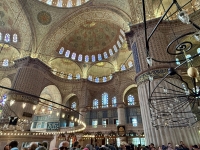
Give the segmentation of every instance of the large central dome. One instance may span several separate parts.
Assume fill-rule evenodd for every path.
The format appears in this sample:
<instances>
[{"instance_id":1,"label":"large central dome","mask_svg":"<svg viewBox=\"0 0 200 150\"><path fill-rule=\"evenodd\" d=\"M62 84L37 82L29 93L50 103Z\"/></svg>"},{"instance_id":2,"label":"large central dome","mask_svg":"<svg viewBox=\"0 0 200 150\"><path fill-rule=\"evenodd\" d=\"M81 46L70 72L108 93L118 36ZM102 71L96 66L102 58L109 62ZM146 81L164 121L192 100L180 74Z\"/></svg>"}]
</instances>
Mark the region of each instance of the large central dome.
<instances>
[{"instance_id":1,"label":"large central dome","mask_svg":"<svg viewBox=\"0 0 200 150\"><path fill-rule=\"evenodd\" d=\"M120 27L114 24L107 22L94 21L92 22L87 22L81 25L80 27L73 31L62 40L57 50L61 55L60 51L62 48L62 54L66 56L68 50L69 51L75 53L77 54L75 55L81 55L85 56L86 55L90 56L95 55L95 56L100 55L104 56L105 54L105 58L110 57L106 55L108 54L111 56L114 52L118 52L118 49L122 47L121 46L124 40L124 33L120 28Z\"/></svg>"},{"instance_id":2,"label":"large central dome","mask_svg":"<svg viewBox=\"0 0 200 150\"><path fill-rule=\"evenodd\" d=\"M89 1L90 0L38 0L41 1L49 5L60 7L65 7L69 8L72 7L79 6Z\"/></svg>"}]
</instances>

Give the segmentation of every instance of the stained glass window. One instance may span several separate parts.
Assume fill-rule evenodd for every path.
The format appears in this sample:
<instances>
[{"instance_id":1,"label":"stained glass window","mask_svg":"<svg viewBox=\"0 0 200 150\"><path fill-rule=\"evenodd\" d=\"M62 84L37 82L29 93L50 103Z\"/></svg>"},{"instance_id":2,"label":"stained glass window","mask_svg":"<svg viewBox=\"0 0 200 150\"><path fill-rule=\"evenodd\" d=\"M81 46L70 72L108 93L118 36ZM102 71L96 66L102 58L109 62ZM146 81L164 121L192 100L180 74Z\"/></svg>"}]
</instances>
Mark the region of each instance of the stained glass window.
<instances>
[{"instance_id":1,"label":"stained glass window","mask_svg":"<svg viewBox=\"0 0 200 150\"><path fill-rule=\"evenodd\" d=\"M113 97L112 100L112 107L117 107L117 101L116 97Z\"/></svg>"},{"instance_id":2,"label":"stained glass window","mask_svg":"<svg viewBox=\"0 0 200 150\"><path fill-rule=\"evenodd\" d=\"M2 65L3 66L8 66L9 64L9 60L8 59L4 59Z\"/></svg>"},{"instance_id":3,"label":"stained glass window","mask_svg":"<svg viewBox=\"0 0 200 150\"><path fill-rule=\"evenodd\" d=\"M72 74L70 73L69 72L68 77L67 79L72 80Z\"/></svg>"},{"instance_id":4,"label":"stained glass window","mask_svg":"<svg viewBox=\"0 0 200 150\"><path fill-rule=\"evenodd\" d=\"M82 54L79 54L78 59L78 61L82 61Z\"/></svg>"},{"instance_id":5,"label":"stained glass window","mask_svg":"<svg viewBox=\"0 0 200 150\"><path fill-rule=\"evenodd\" d=\"M104 58L107 59L108 57L107 52L104 52Z\"/></svg>"},{"instance_id":6,"label":"stained glass window","mask_svg":"<svg viewBox=\"0 0 200 150\"><path fill-rule=\"evenodd\" d=\"M134 105L134 96L133 95L129 95L128 98L128 105Z\"/></svg>"},{"instance_id":7,"label":"stained glass window","mask_svg":"<svg viewBox=\"0 0 200 150\"><path fill-rule=\"evenodd\" d=\"M118 40L117 43L117 44L119 48L121 48L121 44Z\"/></svg>"},{"instance_id":8,"label":"stained glass window","mask_svg":"<svg viewBox=\"0 0 200 150\"><path fill-rule=\"evenodd\" d=\"M99 100L95 99L93 101L93 109L97 109L98 107L98 101Z\"/></svg>"},{"instance_id":9,"label":"stained glass window","mask_svg":"<svg viewBox=\"0 0 200 150\"><path fill-rule=\"evenodd\" d=\"M92 76L90 74L88 77L89 82L90 81L92 81Z\"/></svg>"},{"instance_id":10,"label":"stained glass window","mask_svg":"<svg viewBox=\"0 0 200 150\"><path fill-rule=\"evenodd\" d=\"M87 54L85 57L85 62L89 62L89 56Z\"/></svg>"},{"instance_id":11,"label":"stained glass window","mask_svg":"<svg viewBox=\"0 0 200 150\"><path fill-rule=\"evenodd\" d=\"M2 41L2 33L0 31L0 41Z\"/></svg>"},{"instance_id":12,"label":"stained glass window","mask_svg":"<svg viewBox=\"0 0 200 150\"><path fill-rule=\"evenodd\" d=\"M118 49L116 45L114 45L113 48L115 52L118 52Z\"/></svg>"},{"instance_id":13,"label":"stained glass window","mask_svg":"<svg viewBox=\"0 0 200 150\"><path fill-rule=\"evenodd\" d=\"M76 6L80 6L81 4L81 0L77 0L76 5Z\"/></svg>"},{"instance_id":14,"label":"stained glass window","mask_svg":"<svg viewBox=\"0 0 200 150\"><path fill-rule=\"evenodd\" d=\"M81 77L79 73L77 74L76 75L76 79L80 79Z\"/></svg>"},{"instance_id":15,"label":"stained glass window","mask_svg":"<svg viewBox=\"0 0 200 150\"><path fill-rule=\"evenodd\" d=\"M47 0L47 2L45 2L49 5L52 5L52 1L54 0Z\"/></svg>"},{"instance_id":16,"label":"stained glass window","mask_svg":"<svg viewBox=\"0 0 200 150\"><path fill-rule=\"evenodd\" d=\"M57 7L62 7L63 0L62 2L62 0L58 0L57 3Z\"/></svg>"},{"instance_id":17,"label":"stained glass window","mask_svg":"<svg viewBox=\"0 0 200 150\"><path fill-rule=\"evenodd\" d=\"M1 100L0 98L0 105L4 106L7 99L7 95L3 95L2 98Z\"/></svg>"},{"instance_id":18,"label":"stained glass window","mask_svg":"<svg viewBox=\"0 0 200 150\"><path fill-rule=\"evenodd\" d=\"M112 79L113 75L111 74L109 75L110 81Z\"/></svg>"},{"instance_id":19,"label":"stained glass window","mask_svg":"<svg viewBox=\"0 0 200 150\"><path fill-rule=\"evenodd\" d=\"M95 62L96 60L95 55L92 55L92 62Z\"/></svg>"},{"instance_id":20,"label":"stained glass window","mask_svg":"<svg viewBox=\"0 0 200 150\"><path fill-rule=\"evenodd\" d=\"M102 96L102 108L104 108L108 107L108 93L103 93Z\"/></svg>"},{"instance_id":21,"label":"stained glass window","mask_svg":"<svg viewBox=\"0 0 200 150\"><path fill-rule=\"evenodd\" d=\"M68 49L65 54L65 57L69 58L70 52Z\"/></svg>"},{"instance_id":22,"label":"stained glass window","mask_svg":"<svg viewBox=\"0 0 200 150\"><path fill-rule=\"evenodd\" d=\"M120 32L125 38L125 34L123 30L121 29L120 28Z\"/></svg>"},{"instance_id":23,"label":"stained glass window","mask_svg":"<svg viewBox=\"0 0 200 150\"><path fill-rule=\"evenodd\" d=\"M63 54L64 50L64 47L61 47L59 51L59 54Z\"/></svg>"},{"instance_id":24,"label":"stained glass window","mask_svg":"<svg viewBox=\"0 0 200 150\"><path fill-rule=\"evenodd\" d=\"M137 126L138 124L137 119L135 118L131 118L131 122L133 126Z\"/></svg>"},{"instance_id":25,"label":"stained glass window","mask_svg":"<svg viewBox=\"0 0 200 150\"><path fill-rule=\"evenodd\" d=\"M107 77L103 77L103 82L107 82Z\"/></svg>"},{"instance_id":26,"label":"stained glass window","mask_svg":"<svg viewBox=\"0 0 200 150\"><path fill-rule=\"evenodd\" d=\"M93 128L97 128L98 122L98 120L97 119L93 119L92 122L92 124Z\"/></svg>"},{"instance_id":27,"label":"stained glass window","mask_svg":"<svg viewBox=\"0 0 200 150\"><path fill-rule=\"evenodd\" d=\"M102 59L102 55L100 54L98 54L98 61L101 61Z\"/></svg>"},{"instance_id":28,"label":"stained glass window","mask_svg":"<svg viewBox=\"0 0 200 150\"><path fill-rule=\"evenodd\" d=\"M109 49L109 53L111 57L113 54L113 50L111 49Z\"/></svg>"},{"instance_id":29,"label":"stained glass window","mask_svg":"<svg viewBox=\"0 0 200 150\"><path fill-rule=\"evenodd\" d=\"M131 61L130 62L129 60L128 65L130 69L133 65L133 62Z\"/></svg>"},{"instance_id":30,"label":"stained glass window","mask_svg":"<svg viewBox=\"0 0 200 150\"><path fill-rule=\"evenodd\" d=\"M76 58L76 53L72 53L71 59L72 58L74 61Z\"/></svg>"},{"instance_id":31,"label":"stained glass window","mask_svg":"<svg viewBox=\"0 0 200 150\"><path fill-rule=\"evenodd\" d=\"M72 0L68 0L67 7L72 7Z\"/></svg>"},{"instance_id":32,"label":"stained glass window","mask_svg":"<svg viewBox=\"0 0 200 150\"><path fill-rule=\"evenodd\" d=\"M74 127L74 122L70 121L69 126L70 127Z\"/></svg>"},{"instance_id":33,"label":"stained glass window","mask_svg":"<svg viewBox=\"0 0 200 150\"><path fill-rule=\"evenodd\" d=\"M6 42L10 42L10 34L6 33L8 34L5 34L4 42L5 41Z\"/></svg>"},{"instance_id":34,"label":"stained glass window","mask_svg":"<svg viewBox=\"0 0 200 150\"><path fill-rule=\"evenodd\" d=\"M95 80L96 83L99 83L99 77L96 77Z\"/></svg>"},{"instance_id":35,"label":"stained glass window","mask_svg":"<svg viewBox=\"0 0 200 150\"><path fill-rule=\"evenodd\" d=\"M126 67L123 63L121 66L121 71L127 70L126 69Z\"/></svg>"},{"instance_id":36,"label":"stained glass window","mask_svg":"<svg viewBox=\"0 0 200 150\"><path fill-rule=\"evenodd\" d=\"M73 102L71 105L71 107L72 109L76 110L76 102Z\"/></svg>"},{"instance_id":37,"label":"stained glass window","mask_svg":"<svg viewBox=\"0 0 200 150\"><path fill-rule=\"evenodd\" d=\"M15 44L18 40L18 38L17 34L13 34L13 41Z\"/></svg>"},{"instance_id":38,"label":"stained glass window","mask_svg":"<svg viewBox=\"0 0 200 150\"><path fill-rule=\"evenodd\" d=\"M119 38L122 44L124 41L124 40L120 34L119 37Z\"/></svg>"}]
</instances>

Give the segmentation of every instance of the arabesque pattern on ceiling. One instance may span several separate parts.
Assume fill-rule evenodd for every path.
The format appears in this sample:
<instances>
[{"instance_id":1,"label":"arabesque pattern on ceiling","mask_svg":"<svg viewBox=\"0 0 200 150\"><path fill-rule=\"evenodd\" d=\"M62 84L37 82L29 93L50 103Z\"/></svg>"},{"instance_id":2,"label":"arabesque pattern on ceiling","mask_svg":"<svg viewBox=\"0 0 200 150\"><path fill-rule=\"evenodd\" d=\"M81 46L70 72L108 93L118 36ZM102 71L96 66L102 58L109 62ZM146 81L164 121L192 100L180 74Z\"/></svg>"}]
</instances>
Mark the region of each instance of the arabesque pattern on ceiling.
<instances>
[{"instance_id":1,"label":"arabesque pattern on ceiling","mask_svg":"<svg viewBox=\"0 0 200 150\"><path fill-rule=\"evenodd\" d=\"M0 30L7 31L19 30L18 31L20 39L20 47L16 47L18 48L19 51L20 49L21 54L24 54L30 50L31 40L32 39L30 26L27 18L24 12L22 11L21 10L21 5L15 0L8 0L0 2L0 9L1 15L3 15L1 22L4 22L3 26L0 26Z\"/></svg>"},{"instance_id":2,"label":"arabesque pattern on ceiling","mask_svg":"<svg viewBox=\"0 0 200 150\"><path fill-rule=\"evenodd\" d=\"M117 25L118 26L123 29L125 24L123 18L115 13L108 10L101 11L103 10L101 9L93 9L85 8L85 9L66 20L65 21L65 22L60 25L57 26L53 29L51 31L43 43L38 49L37 53L49 54L53 56L54 55L58 53L54 51L59 48L61 48L59 46L61 41L63 41L66 37L67 36L75 30L80 28L82 26L88 22L97 22L95 21L102 22L106 22Z\"/></svg>"},{"instance_id":3,"label":"arabesque pattern on ceiling","mask_svg":"<svg viewBox=\"0 0 200 150\"><path fill-rule=\"evenodd\" d=\"M93 21L95 22L87 22L79 27L79 28L75 30L65 37L65 39L61 42L60 46L65 48L66 49L74 52L79 54L88 55L95 54L95 52L100 53L102 53L109 50L111 48L112 50L113 46L117 43L117 40L119 40L120 28L114 24L112 24L108 22L97 22Z\"/></svg>"}]
</instances>

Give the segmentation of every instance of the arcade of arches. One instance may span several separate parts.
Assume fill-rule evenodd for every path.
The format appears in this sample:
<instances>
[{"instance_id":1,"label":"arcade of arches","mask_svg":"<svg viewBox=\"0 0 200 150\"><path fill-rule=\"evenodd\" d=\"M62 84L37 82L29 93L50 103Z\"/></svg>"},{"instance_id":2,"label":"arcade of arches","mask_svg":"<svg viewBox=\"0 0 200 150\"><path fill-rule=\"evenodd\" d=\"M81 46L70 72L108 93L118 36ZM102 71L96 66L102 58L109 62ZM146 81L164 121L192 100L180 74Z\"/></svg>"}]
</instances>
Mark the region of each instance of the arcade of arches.
<instances>
[{"instance_id":1,"label":"arcade of arches","mask_svg":"<svg viewBox=\"0 0 200 150\"><path fill-rule=\"evenodd\" d=\"M170 141L174 146L183 140L186 145L200 144L200 137L198 128L186 128L182 130L178 128L173 129L167 128L155 129L151 124L147 98L147 87L145 82L139 79L147 70L144 39L144 30L141 24L142 20L142 5L140 0L0 0L0 87L0 114L1 118L0 127L0 146L5 145L12 140L18 140L23 147L32 142L37 142L48 141L49 150L57 147L60 142L64 140L68 140L72 142L77 139L81 145L100 143L100 145L108 143L115 143L119 145L123 142L146 145L153 143L157 146L165 145ZM154 50L151 55L164 60L167 57L159 49L165 49L168 39L173 33L169 31L169 24L163 23L151 46ZM150 30L157 22L156 18L160 17L163 13L163 9L159 4L161 0L146 0L147 18ZM200 13L196 4L198 0L184 0L178 0L182 7L187 2L186 9L195 20L196 25L200 23L199 17ZM22 127L5 126L4 121L8 116L12 117L16 116L27 124ZM182 24L171 14L171 18L175 23L173 32L177 33L192 30L192 28ZM152 69L157 70L169 67L155 63ZM85 127L82 130L73 132L80 123ZM163 0L163 7L167 8L169 4L168 0ZM131 48L136 44L137 53L133 54ZM128 37L126 33L130 33L130 29L134 34ZM175 8L172 8L172 14ZM15 91L9 89L15 89Z\"/></svg>"}]
</instances>

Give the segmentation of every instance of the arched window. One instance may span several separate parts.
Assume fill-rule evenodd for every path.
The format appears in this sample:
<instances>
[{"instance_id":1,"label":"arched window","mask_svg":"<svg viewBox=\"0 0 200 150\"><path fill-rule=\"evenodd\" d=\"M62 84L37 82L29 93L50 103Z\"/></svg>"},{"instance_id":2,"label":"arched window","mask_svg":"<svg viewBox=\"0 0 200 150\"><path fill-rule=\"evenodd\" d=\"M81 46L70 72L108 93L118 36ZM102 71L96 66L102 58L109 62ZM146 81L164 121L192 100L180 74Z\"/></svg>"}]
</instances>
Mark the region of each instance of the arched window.
<instances>
[{"instance_id":1,"label":"arched window","mask_svg":"<svg viewBox=\"0 0 200 150\"><path fill-rule=\"evenodd\" d=\"M76 58L76 53L72 53L71 59L75 60Z\"/></svg>"},{"instance_id":2,"label":"arched window","mask_svg":"<svg viewBox=\"0 0 200 150\"><path fill-rule=\"evenodd\" d=\"M78 59L78 61L82 61L82 54L79 54Z\"/></svg>"},{"instance_id":3,"label":"arched window","mask_svg":"<svg viewBox=\"0 0 200 150\"><path fill-rule=\"evenodd\" d=\"M76 103L77 102L73 102L71 105L71 108L75 110L76 110L76 106L77 108Z\"/></svg>"},{"instance_id":4,"label":"arched window","mask_svg":"<svg viewBox=\"0 0 200 150\"><path fill-rule=\"evenodd\" d=\"M92 55L92 62L95 62L96 60L95 55Z\"/></svg>"},{"instance_id":5,"label":"arched window","mask_svg":"<svg viewBox=\"0 0 200 150\"><path fill-rule=\"evenodd\" d=\"M113 97L112 100L112 107L117 107L117 101L116 97Z\"/></svg>"},{"instance_id":6,"label":"arched window","mask_svg":"<svg viewBox=\"0 0 200 150\"><path fill-rule=\"evenodd\" d=\"M76 75L76 79L80 79L81 77L79 73L77 74Z\"/></svg>"},{"instance_id":7,"label":"arched window","mask_svg":"<svg viewBox=\"0 0 200 150\"><path fill-rule=\"evenodd\" d=\"M99 77L96 77L95 80L96 83L99 83Z\"/></svg>"},{"instance_id":8,"label":"arched window","mask_svg":"<svg viewBox=\"0 0 200 150\"><path fill-rule=\"evenodd\" d=\"M73 74L69 73L67 79L72 80L72 75Z\"/></svg>"},{"instance_id":9,"label":"arched window","mask_svg":"<svg viewBox=\"0 0 200 150\"><path fill-rule=\"evenodd\" d=\"M124 40L120 34L119 37L119 38L122 43L123 43Z\"/></svg>"},{"instance_id":10,"label":"arched window","mask_svg":"<svg viewBox=\"0 0 200 150\"><path fill-rule=\"evenodd\" d=\"M2 41L2 33L0 31L0 41Z\"/></svg>"},{"instance_id":11,"label":"arched window","mask_svg":"<svg viewBox=\"0 0 200 150\"><path fill-rule=\"evenodd\" d=\"M54 0L47 0L47 2L45 2L49 5L52 5L52 1Z\"/></svg>"},{"instance_id":12,"label":"arched window","mask_svg":"<svg viewBox=\"0 0 200 150\"><path fill-rule=\"evenodd\" d=\"M9 64L9 60L8 59L4 59L2 65L3 66L8 66Z\"/></svg>"},{"instance_id":13,"label":"arched window","mask_svg":"<svg viewBox=\"0 0 200 150\"><path fill-rule=\"evenodd\" d=\"M127 70L126 69L126 67L123 63L121 66L121 71Z\"/></svg>"},{"instance_id":14,"label":"arched window","mask_svg":"<svg viewBox=\"0 0 200 150\"><path fill-rule=\"evenodd\" d=\"M103 82L107 82L107 77L103 77Z\"/></svg>"},{"instance_id":15,"label":"arched window","mask_svg":"<svg viewBox=\"0 0 200 150\"><path fill-rule=\"evenodd\" d=\"M57 7L62 7L63 0L62 2L62 0L58 0L57 3Z\"/></svg>"},{"instance_id":16,"label":"arched window","mask_svg":"<svg viewBox=\"0 0 200 150\"><path fill-rule=\"evenodd\" d=\"M5 34L4 42L5 41L6 42L10 42L10 34L6 33L8 34Z\"/></svg>"},{"instance_id":17,"label":"arched window","mask_svg":"<svg viewBox=\"0 0 200 150\"><path fill-rule=\"evenodd\" d=\"M92 76L90 74L88 77L89 82L90 81L92 81Z\"/></svg>"},{"instance_id":18,"label":"arched window","mask_svg":"<svg viewBox=\"0 0 200 150\"><path fill-rule=\"evenodd\" d=\"M104 58L107 59L108 57L107 52L104 52Z\"/></svg>"},{"instance_id":19,"label":"arched window","mask_svg":"<svg viewBox=\"0 0 200 150\"><path fill-rule=\"evenodd\" d=\"M112 79L113 75L111 74L109 75L110 81Z\"/></svg>"},{"instance_id":20,"label":"arched window","mask_svg":"<svg viewBox=\"0 0 200 150\"><path fill-rule=\"evenodd\" d=\"M68 49L65 54L65 57L69 58L70 52Z\"/></svg>"},{"instance_id":21,"label":"arched window","mask_svg":"<svg viewBox=\"0 0 200 150\"><path fill-rule=\"evenodd\" d=\"M133 95L129 95L128 98L128 105L134 105L134 96Z\"/></svg>"},{"instance_id":22,"label":"arched window","mask_svg":"<svg viewBox=\"0 0 200 150\"><path fill-rule=\"evenodd\" d=\"M3 107L4 106L6 101L7 101L7 95L3 95L1 99L0 98L0 103Z\"/></svg>"},{"instance_id":23,"label":"arched window","mask_svg":"<svg viewBox=\"0 0 200 150\"><path fill-rule=\"evenodd\" d=\"M81 0L77 0L76 5L76 6L80 6L81 4Z\"/></svg>"},{"instance_id":24,"label":"arched window","mask_svg":"<svg viewBox=\"0 0 200 150\"><path fill-rule=\"evenodd\" d=\"M121 29L120 28L120 32L125 38L125 34L123 30Z\"/></svg>"},{"instance_id":25,"label":"arched window","mask_svg":"<svg viewBox=\"0 0 200 150\"><path fill-rule=\"evenodd\" d=\"M89 62L89 56L87 54L85 57L85 62Z\"/></svg>"},{"instance_id":26,"label":"arched window","mask_svg":"<svg viewBox=\"0 0 200 150\"><path fill-rule=\"evenodd\" d=\"M51 111L52 109L52 104L51 102L48 106L48 111Z\"/></svg>"},{"instance_id":27,"label":"arched window","mask_svg":"<svg viewBox=\"0 0 200 150\"><path fill-rule=\"evenodd\" d=\"M111 57L113 54L113 53L112 49L109 49L109 53Z\"/></svg>"},{"instance_id":28,"label":"arched window","mask_svg":"<svg viewBox=\"0 0 200 150\"><path fill-rule=\"evenodd\" d=\"M115 52L118 52L118 49L116 45L114 45L113 48Z\"/></svg>"},{"instance_id":29,"label":"arched window","mask_svg":"<svg viewBox=\"0 0 200 150\"><path fill-rule=\"evenodd\" d=\"M72 0L68 0L67 7L72 7Z\"/></svg>"},{"instance_id":30,"label":"arched window","mask_svg":"<svg viewBox=\"0 0 200 150\"><path fill-rule=\"evenodd\" d=\"M108 93L103 93L102 96L102 108L104 108L108 107Z\"/></svg>"},{"instance_id":31,"label":"arched window","mask_svg":"<svg viewBox=\"0 0 200 150\"><path fill-rule=\"evenodd\" d=\"M63 54L64 50L64 47L61 47L59 51L59 54Z\"/></svg>"},{"instance_id":32,"label":"arched window","mask_svg":"<svg viewBox=\"0 0 200 150\"><path fill-rule=\"evenodd\" d=\"M117 44L119 48L121 48L121 44L118 40L117 43Z\"/></svg>"},{"instance_id":33,"label":"arched window","mask_svg":"<svg viewBox=\"0 0 200 150\"><path fill-rule=\"evenodd\" d=\"M98 61L101 61L102 59L102 55L100 54L98 54Z\"/></svg>"},{"instance_id":34,"label":"arched window","mask_svg":"<svg viewBox=\"0 0 200 150\"><path fill-rule=\"evenodd\" d=\"M130 61L128 63L129 68L133 67L133 63L134 62Z\"/></svg>"},{"instance_id":35,"label":"arched window","mask_svg":"<svg viewBox=\"0 0 200 150\"><path fill-rule=\"evenodd\" d=\"M95 99L93 101L93 109L98 109L98 101L99 100Z\"/></svg>"},{"instance_id":36,"label":"arched window","mask_svg":"<svg viewBox=\"0 0 200 150\"><path fill-rule=\"evenodd\" d=\"M13 41L15 44L16 42L17 44L18 38L17 34L13 34Z\"/></svg>"}]
</instances>

